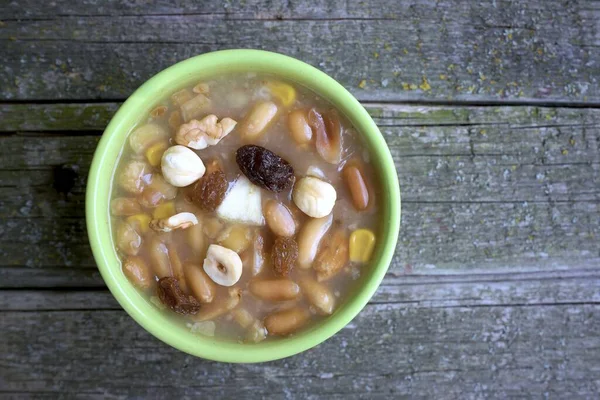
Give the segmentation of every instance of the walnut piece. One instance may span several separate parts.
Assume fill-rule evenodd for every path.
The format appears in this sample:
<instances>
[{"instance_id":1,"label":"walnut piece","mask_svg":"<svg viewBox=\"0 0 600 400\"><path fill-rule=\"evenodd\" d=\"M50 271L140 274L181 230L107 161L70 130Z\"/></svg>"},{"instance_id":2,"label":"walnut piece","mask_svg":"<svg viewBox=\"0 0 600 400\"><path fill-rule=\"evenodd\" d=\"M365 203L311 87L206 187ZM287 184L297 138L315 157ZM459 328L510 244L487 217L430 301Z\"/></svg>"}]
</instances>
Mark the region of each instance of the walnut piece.
<instances>
[{"instance_id":1,"label":"walnut piece","mask_svg":"<svg viewBox=\"0 0 600 400\"><path fill-rule=\"evenodd\" d=\"M198 150L204 149L209 146L215 145L233 130L237 123L236 121L230 118L224 118L219 121L216 115L212 114L200 120L192 120L188 123L181 125L175 136L176 143Z\"/></svg>"}]
</instances>

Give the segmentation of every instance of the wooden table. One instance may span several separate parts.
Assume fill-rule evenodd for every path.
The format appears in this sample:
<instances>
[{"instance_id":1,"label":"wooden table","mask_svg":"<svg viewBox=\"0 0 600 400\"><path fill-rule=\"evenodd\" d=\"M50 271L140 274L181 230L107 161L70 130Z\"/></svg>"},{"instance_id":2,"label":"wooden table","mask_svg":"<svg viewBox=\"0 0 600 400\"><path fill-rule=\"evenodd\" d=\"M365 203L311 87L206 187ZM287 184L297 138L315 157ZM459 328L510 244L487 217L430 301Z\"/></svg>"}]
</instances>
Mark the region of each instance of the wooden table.
<instances>
[{"instance_id":1,"label":"wooden table","mask_svg":"<svg viewBox=\"0 0 600 400\"><path fill-rule=\"evenodd\" d=\"M600 385L600 1L461 1L457 0L363 1L256 0L217 2L162 1L158 6L144 0L66 1L1 1L0 135L0 397L5 398L272 398L516 398L599 398ZM317 348L284 360L258 365L229 365L200 360L172 349L141 329L116 303L101 280L87 242L84 217L85 184L92 155L104 127L121 102L146 79L171 64L197 54L224 48L258 48L281 52L309 62L337 79L363 102L380 127L395 159L403 195L402 227L394 261L376 296L349 326Z\"/></svg>"}]
</instances>

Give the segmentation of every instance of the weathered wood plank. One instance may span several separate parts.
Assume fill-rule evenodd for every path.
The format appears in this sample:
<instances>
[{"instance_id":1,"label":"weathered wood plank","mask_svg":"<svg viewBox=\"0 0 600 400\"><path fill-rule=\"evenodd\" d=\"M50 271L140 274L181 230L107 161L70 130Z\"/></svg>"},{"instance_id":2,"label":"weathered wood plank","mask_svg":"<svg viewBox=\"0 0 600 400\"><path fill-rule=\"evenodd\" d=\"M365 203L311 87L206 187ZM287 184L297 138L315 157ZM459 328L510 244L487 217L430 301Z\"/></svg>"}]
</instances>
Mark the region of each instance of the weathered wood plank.
<instances>
[{"instance_id":1,"label":"weathered wood plank","mask_svg":"<svg viewBox=\"0 0 600 400\"><path fill-rule=\"evenodd\" d=\"M482 127L489 125L502 125L512 129L555 127L587 126L600 124L600 114L595 108L568 108L533 106L463 106L454 105L440 106L413 105L390 103L363 102L363 105L380 128L393 127L423 127L452 125ZM0 132L62 132L77 133L77 131L103 131L121 103L115 102L90 102L81 103L0 103Z\"/></svg>"},{"instance_id":2,"label":"weathered wood plank","mask_svg":"<svg viewBox=\"0 0 600 400\"><path fill-rule=\"evenodd\" d=\"M50 267L41 268L21 267L8 267L0 266L0 288L15 289L38 288L105 288L105 284L100 275L99 271L94 268L58 267L54 268Z\"/></svg>"},{"instance_id":3,"label":"weathered wood plank","mask_svg":"<svg viewBox=\"0 0 600 400\"><path fill-rule=\"evenodd\" d=\"M0 131L8 132L17 131L70 131L102 131L106 126L120 105L116 103L91 103L87 104L75 103L52 104L19 103L15 104L0 104Z\"/></svg>"},{"instance_id":4,"label":"weathered wood plank","mask_svg":"<svg viewBox=\"0 0 600 400\"><path fill-rule=\"evenodd\" d=\"M489 201L507 200L532 201L594 200L599 198L593 189L598 181L597 165L600 161L600 110L581 109L522 107L419 107L370 105L369 109L379 124L396 160L401 177L409 178L402 185L406 195L420 191L419 198L404 197L407 201L431 199L433 185L437 201L460 200L462 191L468 200ZM57 138L29 136L4 136L0 165L6 187L23 178L28 182L40 182L41 176L50 174L48 167L65 164L79 166L84 177L98 139L94 136ZM18 169L46 170L36 173L35 177L19 176ZM4 111L8 117L16 115L19 110L8 107ZM53 125L54 121L51 117L48 123L41 122L40 127ZM581 169L587 169L583 174L583 180L571 172L579 173ZM567 182L569 186L557 186L555 182ZM418 180L413 191L411 186L413 178ZM476 189L478 194L474 198L470 188ZM440 188L439 181L451 186ZM571 168L572 163L580 167ZM507 188L513 192L506 194Z\"/></svg>"},{"instance_id":5,"label":"weathered wood plank","mask_svg":"<svg viewBox=\"0 0 600 400\"><path fill-rule=\"evenodd\" d=\"M366 307L353 323L318 348L288 359L259 365L218 364L197 359L172 349L150 336L121 311L2 312L0 322L3 338L0 344L3 361L0 367L0 384L5 392L65 396L86 395L105 398L160 397L279 398L386 398L404 396L416 398L515 398L528 395L562 398L595 398L600 390L599 352L600 306L592 304L421 308L408 304L373 304Z\"/></svg>"},{"instance_id":6,"label":"weathered wood plank","mask_svg":"<svg viewBox=\"0 0 600 400\"><path fill-rule=\"evenodd\" d=\"M54 290L0 290L0 310L21 311L26 311L37 310L41 311L62 310L103 310L108 309L117 310L121 308L109 291L105 289L95 290L78 290L74 291Z\"/></svg>"},{"instance_id":7,"label":"weathered wood plank","mask_svg":"<svg viewBox=\"0 0 600 400\"><path fill-rule=\"evenodd\" d=\"M340 1L327 5L304 2L291 6L284 2L269 2L269 12L253 1L248 7L227 4L228 11L214 8L205 15L206 5L186 7L160 5L155 9L142 2L132 2L132 6L115 7L105 14L101 7L85 16L75 13L79 6L70 6L62 14L60 6L30 5L30 17L11 6L0 32L5 50L4 66L0 72L1 97L5 99L123 99L151 75L178 61L208 51L227 48L258 48L281 52L299 58L319 67L337 79L362 100L450 100L487 101L503 100L600 103L598 22L600 11L584 2L524 2L508 0L495 2L466 3L455 0L434 1L425 0L413 3L400 2L392 8L379 1L356 6Z\"/></svg>"},{"instance_id":8,"label":"weathered wood plank","mask_svg":"<svg viewBox=\"0 0 600 400\"><path fill-rule=\"evenodd\" d=\"M583 263L592 264L600 257L597 244L600 226L600 110L526 107L426 107L371 104L369 110L377 120L392 150L399 174L403 197L403 222L400 241L391 272L397 274L407 270L421 271L431 268L435 271L472 269L577 268ZM0 180L4 194L0 202L0 254L9 275L24 266L43 268L76 267L95 268L85 234L84 211L85 182L98 135L60 136L55 133L45 135L30 133L0 137ZM54 129L61 108L56 106L36 127ZM5 285L13 288L23 280L17 273ZM11 105L4 108L5 115L16 115L18 108ZM109 115L100 109L84 104L82 110L92 107L98 115ZM70 127L78 129L80 118L66 122ZM71 113L84 114L88 112L70 108ZM69 280L60 285L72 286Z\"/></svg>"},{"instance_id":9,"label":"weathered wood plank","mask_svg":"<svg viewBox=\"0 0 600 400\"><path fill-rule=\"evenodd\" d=\"M553 269L578 268L582 263L600 265L600 256L597 239L600 234L600 207L599 203L579 202L575 203L492 203L470 204L434 203L403 203L403 221L395 257L389 271L398 274L427 270L440 273L450 270L465 271L481 268L490 270L499 269L520 270L526 267L534 269ZM59 219L21 218L17 219L5 218L1 228L0 241L1 266L17 267L24 266L39 268L68 266L73 267L95 268L85 232L84 218Z\"/></svg>"},{"instance_id":10,"label":"weathered wood plank","mask_svg":"<svg viewBox=\"0 0 600 400\"><path fill-rule=\"evenodd\" d=\"M109 0L105 1L85 0L75 4L65 0L42 4L38 4L30 0L17 3L8 3L0 5L0 13L6 19L32 19L51 16L66 16L133 15L186 15L190 14L223 15L229 18L255 18L259 19L296 18L330 18L343 19L356 18L365 19L392 18L391 10L381 6L385 3L376 1L354 2L317 0L313 1L297 1L289 3L269 0L227 1L216 3L205 1L190 2L178 0L163 3L159 2L148 3L142 0Z\"/></svg>"},{"instance_id":11,"label":"weathered wood plank","mask_svg":"<svg viewBox=\"0 0 600 400\"><path fill-rule=\"evenodd\" d=\"M396 277L389 273L370 302L372 304L396 303L410 307L429 308L495 306L509 306L587 303L592 304L600 303L600 270L594 268L565 271L547 271L504 273L428 275L411 274ZM121 308L109 291L103 288L84 290L0 290L0 311L52 311L81 309L86 310L120 310Z\"/></svg>"}]
</instances>

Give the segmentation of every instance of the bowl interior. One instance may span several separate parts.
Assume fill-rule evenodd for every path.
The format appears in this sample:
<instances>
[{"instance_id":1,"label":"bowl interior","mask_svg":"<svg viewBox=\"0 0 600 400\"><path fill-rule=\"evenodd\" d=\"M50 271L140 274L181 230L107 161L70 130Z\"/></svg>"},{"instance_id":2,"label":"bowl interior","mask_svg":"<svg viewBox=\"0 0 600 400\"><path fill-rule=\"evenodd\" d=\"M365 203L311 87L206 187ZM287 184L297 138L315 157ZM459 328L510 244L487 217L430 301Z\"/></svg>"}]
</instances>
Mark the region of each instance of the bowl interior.
<instances>
[{"instance_id":1,"label":"bowl interior","mask_svg":"<svg viewBox=\"0 0 600 400\"><path fill-rule=\"evenodd\" d=\"M163 341L185 352L208 359L229 362L258 362L272 360L292 355L317 345L344 327L363 308L375 291L386 272L394 252L399 229L400 213L400 196L397 176L392 158L384 140L370 116L353 96L333 79L308 64L279 54L255 50L226 50L198 56L181 62L159 73L144 84L123 104L106 129L94 156L89 176L86 197L86 217L90 242L99 270L112 293L126 311L147 330ZM148 114L157 102L177 89L187 86L204 78L226 73L252 71L273 74L307 87L320 95L345 115L363 138L372 155L373 164L380 181L382 196L380 203L382 221L376 248L370 266L365 266L354 290L332 315L323 321L290 337L256 344L241 344L193 334L180 323L173 323L169 316L159 310L135 289L122 274L119 260L112 241L109 210L112 177L129 132L135 126L146 119Z\"/></svg>"}]
</instances>

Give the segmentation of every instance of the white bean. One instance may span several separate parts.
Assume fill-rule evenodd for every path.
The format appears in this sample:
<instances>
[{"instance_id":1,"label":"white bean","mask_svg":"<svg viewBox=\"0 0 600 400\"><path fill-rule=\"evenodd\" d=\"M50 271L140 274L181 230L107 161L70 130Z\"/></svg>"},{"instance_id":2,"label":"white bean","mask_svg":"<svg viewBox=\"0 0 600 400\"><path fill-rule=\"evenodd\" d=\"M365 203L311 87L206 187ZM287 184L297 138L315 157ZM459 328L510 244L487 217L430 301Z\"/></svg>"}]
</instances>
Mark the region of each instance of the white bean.
<instances>
[{"instance_id":1,"label":"white bean","mask_svg":"<svg viewBox=\"0 0 600 400\"><path fill-rule=\"evenodd\" d=\"M325 234L332 225L333 215L331 214L325 217L317 219L313 219L306 223L298 235L298 246L299 250L298 255L298 265L304 269L310 268L316 256L320 242Z\"/></svg>"}]
</instances>

